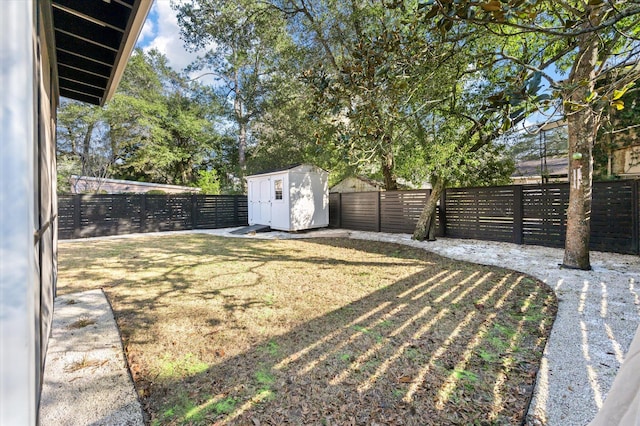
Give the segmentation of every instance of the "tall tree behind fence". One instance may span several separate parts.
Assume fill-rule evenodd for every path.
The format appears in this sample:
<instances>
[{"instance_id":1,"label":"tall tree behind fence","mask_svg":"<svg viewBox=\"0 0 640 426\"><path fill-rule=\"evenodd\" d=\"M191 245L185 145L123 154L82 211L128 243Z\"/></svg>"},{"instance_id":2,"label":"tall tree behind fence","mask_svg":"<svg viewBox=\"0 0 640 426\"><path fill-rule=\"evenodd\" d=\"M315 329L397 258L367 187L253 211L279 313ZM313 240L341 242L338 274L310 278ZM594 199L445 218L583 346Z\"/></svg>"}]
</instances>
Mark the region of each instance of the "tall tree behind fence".
<instances>
[{"instance_id":1,"label":"tall tree behind fence","mask_svg":"<svg viewBox=\"0 0 640 426\"><path fill-rule=\"evenodd\" d=\"M446 190L440 200L437 223L440 236L477 239L556 247L564 247L566 232L566 212L569 190L568 184L466 188L451 188ZM397 191L330 194L330 226L356 230L397 233L412 233L422 210L430 194L429 190ZM640 255L640 204L639 181L626 180L613 182L598 182L594 184L591 220L591 249L596 250Z\"/></svg>"},{"instance_id":2,"label":"tall tree behind fence","mask_svg":"<svg viewBox=\"0 0 640 426\"><path fill-rule=\"evenodd\" d=\"M111 195L86 195L58 196L58 207L59 238L64 239L162 231L197 229L210 229L239 226L246 226L248 221L247 196L207 195L148 195L144 194L126 195L117 194Z\"/></svg>"}]
</instances>

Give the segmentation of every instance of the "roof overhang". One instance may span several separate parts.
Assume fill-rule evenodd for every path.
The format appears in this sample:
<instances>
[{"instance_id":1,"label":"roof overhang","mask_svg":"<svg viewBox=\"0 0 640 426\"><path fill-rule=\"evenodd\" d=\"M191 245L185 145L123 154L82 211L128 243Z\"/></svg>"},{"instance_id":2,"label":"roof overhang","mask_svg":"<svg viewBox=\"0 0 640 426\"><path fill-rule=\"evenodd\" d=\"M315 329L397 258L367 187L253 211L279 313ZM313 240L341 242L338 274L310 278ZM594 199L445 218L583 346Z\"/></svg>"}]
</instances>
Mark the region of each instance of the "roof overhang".
<instances>
[{"instance_id":1,"label":"roof overhang","mask_svg":"<svg viewBox=\"0 0 640 426\"><path fill-rule=\"evenodd\" d=\"M102 105L112 97L117 87L152 4L153 0L51 0L53 26L55 41L55 52L59 92L60 96L93 104Z\"/></svg>"}]
</instances>

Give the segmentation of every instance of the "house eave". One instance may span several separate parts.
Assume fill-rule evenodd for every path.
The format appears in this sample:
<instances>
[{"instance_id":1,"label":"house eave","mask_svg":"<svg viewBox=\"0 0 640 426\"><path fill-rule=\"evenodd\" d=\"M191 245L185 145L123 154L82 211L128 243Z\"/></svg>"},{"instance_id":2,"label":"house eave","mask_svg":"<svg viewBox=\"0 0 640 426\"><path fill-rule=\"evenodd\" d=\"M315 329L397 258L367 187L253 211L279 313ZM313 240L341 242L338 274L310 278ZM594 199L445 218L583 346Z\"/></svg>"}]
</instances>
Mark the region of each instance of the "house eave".
<instances>
[{"instance_id":1,"label":"house eave","mask_svg":"<svg viewBox=\"0 0 640 426\"><path fill-rule=\"evenodd\" d=\"M47 2L47 12L51 17L55 46L52 58L54 58L56 89L60 96L96 105L102 105L111 99L121 79L128 60L134 48L152 4L152 0L106 0L89 2L85 0L53 0Z\"/></svg>"}]
</instances>

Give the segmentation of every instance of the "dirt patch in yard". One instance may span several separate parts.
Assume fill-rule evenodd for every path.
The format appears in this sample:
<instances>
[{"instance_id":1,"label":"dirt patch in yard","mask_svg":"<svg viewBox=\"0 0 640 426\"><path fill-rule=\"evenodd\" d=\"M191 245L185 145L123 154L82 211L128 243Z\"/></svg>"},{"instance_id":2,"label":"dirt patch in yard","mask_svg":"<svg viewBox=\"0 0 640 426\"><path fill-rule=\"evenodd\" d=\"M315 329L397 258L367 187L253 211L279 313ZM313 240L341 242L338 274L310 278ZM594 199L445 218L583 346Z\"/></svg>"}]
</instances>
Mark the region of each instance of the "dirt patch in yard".
<instances>
[{"instance_id":1,"label":"dirt patch in yard","mask_svg":"<svg viewBox=\"0 0 640 426\"><path fill-rule=\"evenodd\" d=\"M526 412L542 353L557 307L556 299L548 286L522 273L446 259L419 249L388 243L342 239L300 240L264 240L232 239L203 235L182 235L65 243L60 244L59 294L103 287L110 300L122 335L130 366L150 424L406 424L520 424Z\"/></svg>"}]
</instances>

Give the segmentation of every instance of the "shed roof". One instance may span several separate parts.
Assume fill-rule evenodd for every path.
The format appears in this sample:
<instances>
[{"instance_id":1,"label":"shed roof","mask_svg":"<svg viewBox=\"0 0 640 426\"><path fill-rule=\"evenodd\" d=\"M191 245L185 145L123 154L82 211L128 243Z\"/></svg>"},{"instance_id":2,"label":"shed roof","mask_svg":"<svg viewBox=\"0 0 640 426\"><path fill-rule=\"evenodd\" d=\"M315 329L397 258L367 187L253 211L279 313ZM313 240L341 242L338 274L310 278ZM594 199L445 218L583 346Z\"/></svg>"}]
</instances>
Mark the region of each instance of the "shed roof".
<instances>
[{"instance_id":1,"label":"shed roof","mask_svg":"<svg viewBox=\"0 0 640 426\"><path fill-rule=\"evenodd\" d=\"M59 94L68 98L98 105L102 105L111 98L122 76L125 67L152 4L152 0L104 0L100 1L74 0L51 0L51 10L55 43L55 55Z\"/></svg>"},{"instance_id":2,"label":"shed roof","mask_svg":"<svg viewBox=\"0 0 640 426\"><path fill-rule=\"evenodd\" d=\"M271 169L250 175L245 177L247 178L251 177L276 173L292 170L298 168L304 168L311 169L320 170L324 172L328 172L327 171L319 167L310 164L298 163L279 168Z\"/></svg>"}]
</instances>

